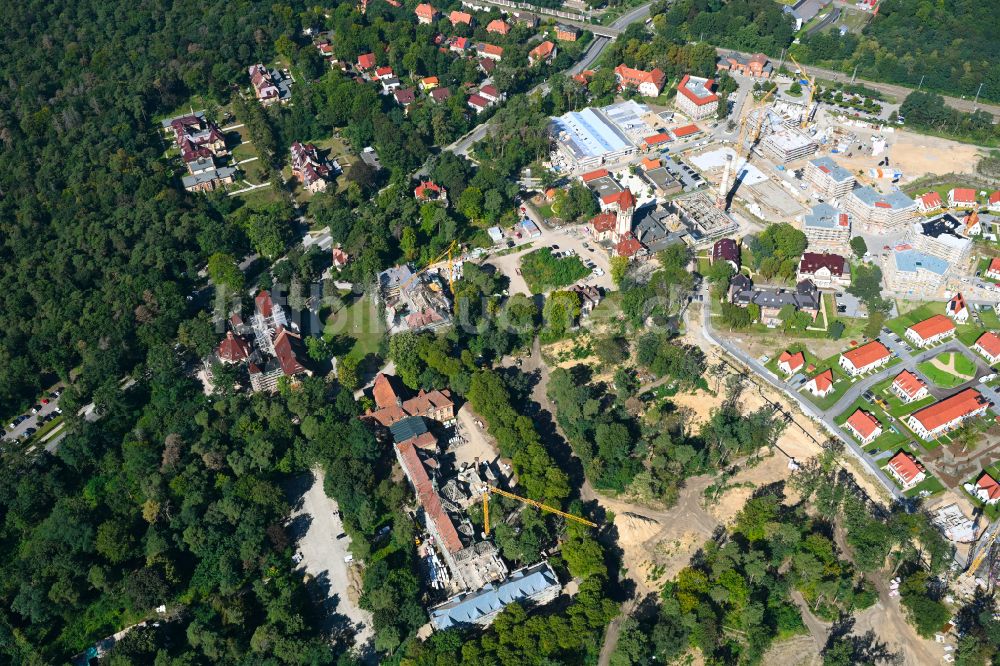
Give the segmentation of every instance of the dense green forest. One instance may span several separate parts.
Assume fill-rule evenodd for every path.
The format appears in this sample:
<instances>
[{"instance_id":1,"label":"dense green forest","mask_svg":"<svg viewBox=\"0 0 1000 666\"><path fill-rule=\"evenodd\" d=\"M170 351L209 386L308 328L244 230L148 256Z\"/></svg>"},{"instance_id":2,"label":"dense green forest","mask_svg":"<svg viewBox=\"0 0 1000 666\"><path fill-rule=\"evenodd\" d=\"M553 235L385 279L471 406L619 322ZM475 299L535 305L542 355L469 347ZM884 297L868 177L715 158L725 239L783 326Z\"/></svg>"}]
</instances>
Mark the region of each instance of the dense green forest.
<instances>
[{"instance_id":1,"label":"dense green forest","mask_svg":"<svg viewBox=\"0 0 1000 666\"><path fill-rule=\"evenodd\" d=\"M916 87L922 83L923 89L957 97L974 97L982 83L981 100L1000 101L1000 42L996 29L995 6L973 0L948 0L934 4L923 0L885 0L879 4L879 13L859 35L850 32L842 37L836 29L801 36L801 43L791 46L795 35L793 18L782 11L782 5L772 0L678 0L656 3L651 10L658 42L646 42L653 53L673 52L689 42L704 42L746 52L761 51L775 58L788 46L800 61L852 73L856 65L858 77Z\"/></svg>"}]
</instances>

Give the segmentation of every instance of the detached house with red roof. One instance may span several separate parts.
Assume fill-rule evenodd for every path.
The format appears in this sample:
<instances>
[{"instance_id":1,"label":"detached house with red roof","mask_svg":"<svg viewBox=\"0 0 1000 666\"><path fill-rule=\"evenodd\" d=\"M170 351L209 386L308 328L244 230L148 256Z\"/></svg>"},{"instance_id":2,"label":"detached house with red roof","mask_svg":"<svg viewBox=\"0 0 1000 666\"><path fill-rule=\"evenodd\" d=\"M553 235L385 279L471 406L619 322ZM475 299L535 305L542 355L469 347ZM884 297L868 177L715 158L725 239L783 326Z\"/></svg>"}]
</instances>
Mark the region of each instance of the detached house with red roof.
<instances>
[{"instance_id":1,"label":"detached house with red roof","mask_svg":"<svg viewBox=\"0 0 1000 666\"><path fill-rule=\"evenodd\" d=\"M447 191L444 187L437 184L432 181L421 181L415 189L413 194L418 201L440 201L447 202Z\"/></svg>"},{"instance_id":2,"label":"detached house with red roof","mask_svg":"<svg viewBox=\"0 0 1000 666\"><path fill-rule=\"evenodd\" d=\"M225 337L216 348L216 355L220 362L227 364L235 364L243 362L249 358L251 351L250 344L241 336L236 335L230 330Z\"/></svg>"},{"instance_id":3,"label":"detached house with red roof","mask_svg":"<svg viewBox=\"0 0 1000 666\"><path fill-rule=\"evenodd\" d=\"M598 214L591 219L589 223L592 238L599 242L609 241L614 234L616 226L617 217L614 212L607 211Z\"/></svg>"},{"instance_id":4,"label":"detached house with red roof","mask_svg":"<svg viewBox=\"0 0 1000 666\"><path fill-rule=\"evenodd\" d=\"M476 45L477 52L482 56L491 60L498 61L502 60L504 49L501 47L491 44L482 43Z\"/></svg>"},{"instance_id":5,"label":"detached house with red roof","mask_svg":"<svg viewBox=\"0 0 1000 666\"><path fill-rule=\"evenodd\" d=\"M976 191L970 188L954 188L948 191L948 203L950 207L957 208L971 208L977 206Z\"/></svg>"},{"instance_id":6,"label":"detached house with red roof","mask_svg":"<svg viewBox=\"0 0 1000 666\"><path fill-rule=\"evenodd\" d=\"M700 77L693 77L685 74L678 85L677 94L675 98L675 105L683 113L694 120L710 117L716 115L718 108L718 96L713 92L714 80Z\"/></svg>"},{"instance_id":7,"label":"detached house with red roof","mask_svg":"<svg viewBox=\"0 0 1000 666\"><path fill-rule=\"evenodd\" d=\"M932 191L924 194L917 197L918 210L923 213L928 213L940 210L943 206L943 202L941 196L936 192Z\"/></svg>"},{"instance_id":8,"label":"detached house with red roof","mask_svg":"<svg viewBox=\"0 0 1000 666\"><path fill-rule=\"evenodd\" d=\"M905 370L896 376L890 387L891 392L898 396L902 402L907 404L921 400L925 398L929 395L929 390L926 384L915 373Z\"/></svg>"},{"instance_id":9,"label":"detached house with red roof","mask_svg":"<svg viewBox=\"0 0 1000 666\"><path fill-rule=\"evenodd\" d=\"M449 50L452 52L464 54L469 45L469 40L464 37L455 37L450 40L449 45Z\"/></svg>"},{"instance_id":10,"label":"detached house with red roof","mask_svg":"<svg viewBox=\"0 0 1000 666\"><path fill-rule=\"evenodd\" d=\"M987 204L988 210L994 213L1000 213L1000 189L989 194L987 200Z\"/></svg>"},{"instance_id":11,"label":"detached house with red roof","mask_svg":"<svg viewBox=\"0 0 1000 666\"><path fill-rule=\"evenodd\" d=\"M488 109L492 104L478 93L473 93L468 97L467 106L475 111L477 115L482 113Z\"/></svg>"},{"instance_id":12,"label":"detached house with red roof","mask_svg":"<svg viewBox=\"0 0 1000 666\"><path fill-rule=\"evenodd\" d=\"M882 367L888 363L892 357L890 352L880 341L875 340L841 354L839 364L850 376L854 377Z\"/></svg>"},{"instance_id":13,"label":"detached house with red roof","mask_svg":"<svg viewBox=\"0 0 1000 666\"><path fill-rule=\"evenodd\" d=\"M488 23L486 29L488 33L503 35L509 34L511 28L507 23L500 19L494 19Z\"/></svg>"},{"instance_id":14,"label":"detached house with red roof","mask_svg":"<svg viewBox=\"0 0 1000 666\"><path fill-rule=\"evenodd\" d=\"M991 261L984 273L985 277L1000 281L1000 257L995 257L991 259Z\"/></svg>"},{"instance_id":15,"label":"detached house with red roof","mask_svg":"<svg viewBox=\"0 0 1000 666\"><path fill-rule=\"evenodd\" d=\"M907 340L916 346L921 348L929 346L954 336L956 331L955 325L947 316L938 314L912 325L906 329L904 336Z\"/></svg>"},{"instance_id":16,"label":"detached house with red roof","mask_svg":"<svg viewBox=\"0 0 1000 666\"><path fill-rule=\"evenodd\" d=\"M949 431L959 427L968 419L985 413L990 403L976 389L968 388L947 398L915 412L907 417L906 423L917 435L926 440L935 439Z\"/></svg>"},{"instance_id":17,"label":"detached house with red roof","mask_svg":"<svg viewBox=\"0 0 1000 666\"><path fill-rule=\"evenodd\" d=\"M848 419L844 425L845 429L849 431L860 441L862 445L867 445L871 443L884 432L880 422L872 415L858 408Z\"/></svg>"},{"instance_id":18,"label":"detached house with red roof","mask_svg":"<svg viewBox=\"0 0 1000 666\"><path fill-rule=\"evenodd\" d=\"M632 88L636 89L640 95L648 97L656 97L660 95L666 80L664 72L658 68L648 71L628 67L621 63L614 70L619 89Z\"/></svg>"},{"instance_id":19,"label":"detached house with red roof","mask_svg":"<svg viewBox=\"0 0 1000 666\"><path fill-rule=\"evenodd\" d=\"M952 297L946 305L946 315L960 325L968 321L969 315L969 310L966 302L962 294L959 292Z\"/></svg>"},{"instance_id":20,"label":"detached house with red roof","mask_svg":"<svg viewBox=\"0 0 1000 666\"><path fill-rule=\"evenodd\" d=\"M263 64L258 63L249 67L249 73L252 85L256 98L262 105L267 106L280 100L280 92L271 75Z\"/></svg>"},{"instance_id":21,"label":"detached house with red roof","mask_svg":"<svg viewBox=\"0 0 1000 666\"><path fill-rule=\"evenodd\" d=\"M358 55L357 68L360 71L367 71L376 67L376 56L372 53Z\"/></svg>"},{"instance_id":22,"label":"detached house with red roof","mask_svg":"<svg viewBox=\"0 0 1000 666\"><path fill-rule=\"evenodd\" d=\"M315 145L311 144L303 144L296 141L290 146L292 174L300 182L307 191L314 193L326 190L328 181L334 172L333 166L327 161L321 158Z\"/></svg>"},{"instance_id":23,"label":"detached house with red roof","mask_svg":"<svg viewBox=\"0 0 1000 666\"><path fill-rule=\"evenodd\" d=\"M791 376L804 367L805 363L804 354L800 351L793 354L786 350L779 357L777 366L780 371L787 376Z\"/></svg>"},{"instance_id":24,"label":"detached house with red roof","mask_svg":"<svg viewBox=\"0 0 1000 666\"><path fill-rule=\"evenodd\" d=\"M991 365L996 364L1000 359L1000 336L990 330L980 336L971 348L989 361Z\"/></svg>"},{"instance_id":25,"label":"detached house with red roof","mask_svg":"<svg viewBox=\"0 0 1000 666\"><path fill-rule=\"evenodd\" d=\"M822 398L827 396L834 391L834 383L832 370L828 369L811 378L805 385L804 389L813 395Z\"/></svg>"},{"instance_id":26,"label":"detached house with red roof","mask_svg":"<svg viewBox=\"0 0 1000 666\"><path fill-rule=\"evenodd\" d=\"M439 13L432 5L425 3L420 3L415 9L415 14L419 24L431 24L439 18Z\"/></svg>"},{"instance_id":27,"label":"detached house with red roof","mask_svg":"<svg viewBox=\"0 0 1000 666\"><path fill-rule=\"evenodd\" d=\"M533 65L544 62L549 62L557 55L557 49L553 41L545 40L529 51L528 57L529 65Z\"/></svg>"},{"instance_id":28,"label":"detached house with red roof","mask_svg":"<svg viewBox=\"0 0 1000 666\"><path fill-rule=\"evenodd\" d=\"M964 487L968 492L987 505L994 505L1000 502L1000 483L989 474L984 473L975 484L967 483Z\"/></svg>"},{"instance_id":29,"label":"detached house with red roof","mask_svg":"<svg viewBox=\"0 0 1000 666\"><path fill-rule=\"evenodd\" d=\"M461 24L471 26L473 22L473 17L470 13L459 11L452 11L449 16L452 27Z\"/></svg>"},{"instance_id":30,"label":"detached house with red roof","mask_svg":"<svg viewBox=\"0 0 1000 666\"><path fill-rule=\"evenodd\" d=\"M418 416L431 419L446 425L454 422L454 403L448 390L435 390L427 392L421 389L415 397L405 398L407 392L398 382L394 376L389 376L379 373L376 378L372 391L376 409L367 411L362 418L371 419L383 426L388 427L407 417Z\"/></svg>"},{"instance_id":31,"label":"detached house with red roof","mask_svg":"<svg viewBox=\"0 0 1000 666\"><path fill-rule=\"evenodd\" d=\"M899 451L896 455L891 458L886 469L900 484L904 491L914 487L926 479L926 473L924 468L915 457L904 451Z\"/></svg>"}]
</instances>

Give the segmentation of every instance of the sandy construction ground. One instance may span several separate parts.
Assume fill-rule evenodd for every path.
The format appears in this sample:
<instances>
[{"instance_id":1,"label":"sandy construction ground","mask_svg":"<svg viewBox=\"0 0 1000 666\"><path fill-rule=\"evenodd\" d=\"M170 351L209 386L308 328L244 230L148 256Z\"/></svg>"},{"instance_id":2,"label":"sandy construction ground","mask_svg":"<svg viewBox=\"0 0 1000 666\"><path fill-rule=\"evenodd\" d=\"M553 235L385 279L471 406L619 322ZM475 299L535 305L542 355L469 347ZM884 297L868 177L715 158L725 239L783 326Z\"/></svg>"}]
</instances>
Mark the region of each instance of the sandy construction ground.
<instances>
[{"instance_id":1,"label":"sandy construction ground","mask_svg":"<svg viewBox=\"0 0 1000 666\"><path fill-rule=\"evenodd\" d=\"M984 151L973 145L953 141L946 139L903 131L898 131L886 136L889 146L888 152L891 168L896 168L903 172L902 183L910 182L928 174L967 173L974 173L979 157ZM833 156L838 163L856 174L859 170L864 172L863 181L870 181L866 170L877 165L884 155L874 156L855 151L854 156L849 158L844 154L838 154ZM872 133L852 127L851 131L866 137ZM892 184L884 178L878 184L887 188Z\"/></svg>"}]
</instances>

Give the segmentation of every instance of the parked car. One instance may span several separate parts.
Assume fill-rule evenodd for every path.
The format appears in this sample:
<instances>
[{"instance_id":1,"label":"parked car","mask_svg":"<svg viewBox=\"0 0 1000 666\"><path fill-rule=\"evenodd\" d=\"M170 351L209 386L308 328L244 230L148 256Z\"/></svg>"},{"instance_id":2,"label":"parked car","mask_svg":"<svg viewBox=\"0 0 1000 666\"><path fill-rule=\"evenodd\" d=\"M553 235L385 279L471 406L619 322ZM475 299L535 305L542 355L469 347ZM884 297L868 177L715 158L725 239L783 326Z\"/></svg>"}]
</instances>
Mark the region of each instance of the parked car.
<instances>
[{"instance_id":1,"label":"parked car","mask_svg":"<svg viewBox=\"0 0 1000 666\"><path fill-rule=\"evenodd\" d=\"M33 414L37 414L42 408L42 406L38 404L35 404L31 409L31 413Z\"/></svg>"}]
</instances>

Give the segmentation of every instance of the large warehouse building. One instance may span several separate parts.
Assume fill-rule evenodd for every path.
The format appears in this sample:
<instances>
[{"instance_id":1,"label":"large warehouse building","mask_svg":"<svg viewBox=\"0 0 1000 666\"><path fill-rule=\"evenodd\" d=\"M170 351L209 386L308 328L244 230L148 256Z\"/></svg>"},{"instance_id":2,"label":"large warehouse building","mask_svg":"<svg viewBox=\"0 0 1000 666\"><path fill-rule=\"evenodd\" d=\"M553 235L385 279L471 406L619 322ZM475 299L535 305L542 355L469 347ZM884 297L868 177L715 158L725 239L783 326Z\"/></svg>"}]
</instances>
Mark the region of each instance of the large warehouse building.
<instances>
[{"instance_id":1,"label":"large warehouse building","mask_svg":"<svg viewBox=\"0 0 1000 666\"><path fill-rule=\"evenodd\" d=\"M590 170L605 164L617 162L635 154L637 148L601 109L587 108L577 112L569 112L551 120L550 129L557 146L557 153L566 161L566 167L571 170Z\"/></svg>"}]
</instances>

